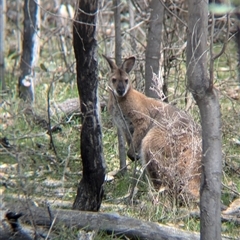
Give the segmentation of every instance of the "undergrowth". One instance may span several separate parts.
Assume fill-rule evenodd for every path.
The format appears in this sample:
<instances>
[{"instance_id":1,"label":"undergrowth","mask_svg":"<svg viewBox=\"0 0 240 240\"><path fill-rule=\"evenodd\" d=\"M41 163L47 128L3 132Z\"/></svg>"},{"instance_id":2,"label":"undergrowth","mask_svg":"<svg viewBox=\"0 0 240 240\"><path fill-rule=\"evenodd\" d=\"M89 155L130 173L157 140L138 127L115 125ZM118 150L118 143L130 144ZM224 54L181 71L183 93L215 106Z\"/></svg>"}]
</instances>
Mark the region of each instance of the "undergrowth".
<instances>
[{"instance_id":1,"label":"undergrowth","mask_svg":"<svg viewBox=\"0 0 240 240\"><path fill-rule=\"evenodd\" d=\"M36 202L39 206L43 206L47 202L57 208L58 207L70 209L76 196L77 186L82 174L80 143L81 120L79 116L65 116L62 112L51 116L51 125L59 127L58 131L52 133L53 144L46 127L33 121L31 114L26 114L27 107L19 99L16 87L19 73L16 71L12 74L15 58L9 55L6 59L6 77L7 93L3 97L0 108L0 139L6 138L9 143L1 142L0 147L0 192L5 199L24 197ZM103 143L107 180L104 185L104 195L100 211L109 212L116 212L123 215L174 226L191 231L200 231L200 225L199 216L193 214L199 211L197 204L193 203L188 206L183 206L163 193L156 193L152 188L139 163L133 163L127 160L128 170L125 175L115 174L119 167L118 150L116 132L105 106L101 114ZM223 173L222 204L228 206L237 198L239 198L240 188L240 103L239 83L236 82L236 51L234 45L231 41L226 52L215 62L215 86L219 93L222 115L223 151ZM56 50L54 43L56 39L50 42L47 49L43 49L40 59L47 71L42 68L36 69L36 77L39 81L36 86L35 101L33 108L37 116L47 120L48 96L51 107L55 104L71 98L78 97L75 70L67 71L62 63L61 55L49 56L48 49ZM168 81L169 95L169 101L180 108L185 109L186 73L185 63L183 60L178 66L177 71L174 67L170 72ZM99 99L106 105L107 93L107 68L99 53ZM54 239L76 239L78 235L78 230L56 227ZM222 232L237 239L240 235L240 227L230 222L222 224ZM189 111L196 121L200 122L198 109L194 101ZM100 231L94 239L115 239L114 234L110 235ZM134 182L134 177L138 179L136 192L131 202L128 198ZM69 47L69 61L74 65L73 49ZM104 43L100 41L99 52L103 53ZM137 170L136 175L132 174L136 165ZM141 63L136 70L140 72ZM216 45L216 52L221 47ZM238 93L238 98L232 96Z\"/></svg>"},{"instance_id":2,"label":"undergrowth","mask_svg":"<svg viewBox=\"0 0 240 240\"><path fill-rule=\"evenodd\" d=\"M11 90L1 107L1 133L1 138L6 137L10 143L10 148L0 147L1 191L4 196L18 197L23 196L38 202L40 206L46 201L53 203L59 200L66 208L70 208L74 200L78 183L81 178L80 134L81 122L79 117L73 117L69 123L67 117L61 115L52 117L52 125L59 124L59 132L53 133L54 151L50 141L50 137L46 130L34 123L29 115L24 114L24 108L20 107L22 103L18 98L17 93ZM133 175L134 163L128 161L128 174L114 176L104 184L105 192L101 209L105 212L117 212L122 215L139 218L144 220L157 222L177 227L191 231L199 231L200 225L199 218L190 215L190 212L199 211L196 204L186 207L181 207L173 200L163 194L158 194L152 190L143 173L139 162L137 165L139 181L137 187L137 192L134 196L133 201L129 203L128 198L133 182ZM222 111L223 133L223 153L224 165L222 203L227 206L237 197L236 193L240 193L239 166L240 147L237 141L240 140L239 131L239 102L226 96L229 84L218 79L216 86L219 90ZM105 108L102 112L102 127L104 154L108 173L118 170L119 166L116 131ZM76 82L71 86L57 81L54 87L54 91L50 97L53 103L77 96ZM47 100L47 86L37 86L35 109L37 114L46 118ZM232 223L223 223L223 233L235 237L239 236L239 228ZM70 231L63 228L54 239L72 239L78 235L78 231ZM115 238L100 232L96 239L110 239ZM197 119L199 118L195 105L190 111ZM10 80L6 83L11 86ZM182 106L181 102L176 105Z\"/></svg>"}]
</instances>

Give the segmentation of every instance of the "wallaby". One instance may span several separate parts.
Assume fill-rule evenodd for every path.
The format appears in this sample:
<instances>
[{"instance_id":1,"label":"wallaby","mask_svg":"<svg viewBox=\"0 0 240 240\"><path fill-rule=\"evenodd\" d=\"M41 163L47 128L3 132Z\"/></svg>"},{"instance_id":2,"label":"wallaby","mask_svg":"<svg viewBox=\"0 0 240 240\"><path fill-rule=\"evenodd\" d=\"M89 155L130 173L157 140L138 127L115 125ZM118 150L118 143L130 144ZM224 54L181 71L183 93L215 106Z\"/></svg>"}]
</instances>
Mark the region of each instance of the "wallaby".
<instances>
[{"instance_id":1,"label":"wallaby","mask_svg":"<svg viewBox=\"0 0 240 240\"><path fill-rule=\"evenodd\" d=\"M133 160L141 158L142 163L146 168L155 188L166 187L174 193L178 192L185 193L190 197L197 198L199 195L201 164L201 145L200 128L191 118L187 113L175 107L160 100L150 98L132 88L129 74L135 63L135 57L131 57L125 60L119 68L110 58L104 56L110 66L111 72L109 78L109 93L108 110L112 116L114 122L122 131L129 147L127 154L130 159Z\"/></svg>"}]
</instances>

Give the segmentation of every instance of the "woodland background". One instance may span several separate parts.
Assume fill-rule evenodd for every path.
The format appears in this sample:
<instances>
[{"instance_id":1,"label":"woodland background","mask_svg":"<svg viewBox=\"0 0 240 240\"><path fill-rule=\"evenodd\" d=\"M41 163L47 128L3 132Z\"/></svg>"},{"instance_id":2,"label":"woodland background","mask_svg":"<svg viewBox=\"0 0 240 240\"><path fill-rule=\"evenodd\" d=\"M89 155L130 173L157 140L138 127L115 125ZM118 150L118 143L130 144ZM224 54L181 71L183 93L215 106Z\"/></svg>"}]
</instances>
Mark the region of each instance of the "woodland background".
<instances>
[{"instance_id":1,"label":"woodland background","mask_svg":"<svg viewBox=\"0 0 240 240\"><path fill-rule=\"evenodd\" d=\"M75 8L75 1L41 1L40 10L41 22L39 36L40 51L38 60L34 70L35 92L34 96L35 100L30 112L19 97L17 86L21 74L19 66L22 51L23 31L23 1L6 1L6 14L4 56L5 71L4 75L5 89L1 93L0 118L0 139L0 185L2 210L6 210L4 203L14 199L28 199L40 206L50 205L53 209L63 208L71 209L82 172L79 140L81 124L76 81L75 59L72 41L72 25ZM97 30L99 83L99 96L102 108L101 114L104 156L106 163L106 180L104 186L105 191L100 212L116 212L121 215L133 217L144 220L162 223L191 231L199 231L199 221L196 204L180 207L178 202L161 193L155 192L145 178L139 163L133 163L127 160L127 171L124 175L118 174L119 164L117 133L106 110L107 94L107 74L109 70L101 55L115 56L114 2L101 0L99 6ZM238 42L236 30L239 23L235 14L230 15L229 31L225 15L223 14L215 20L213 40L213 51L217 53L221 50L228 33L227 47L224 52L214 63L214 84L219 94L222 114L223 154L222 204L233 219L222 223L222 233L238 240L240 234L239 226L240 186L240 115L240 98L238 64ZM160 58L160 71L155 73L158 78L163 80L163 90L169 102L187 111L199 122L199 112L191 95L186 89L186 39L188 10L186 1L177 0L173 1L167 0L164 5ZM149 1L120 1L121 22L122 58L136 55L137 61L132 77L135 88L144 93L145 88L145 55L150 13ZM51 232L55 239L76 239L80 230L73 231L66 228L56 226ZM133 179L137 179L137 187L131 202L127 201L132 189ZM101 231L94 238L99 239L113 239L114 235L107 235ZM54 130L49 133L48 128L49 120ZM33 220L31 230L36 228ZM231 208L226 208L232 204Z\"/></svg>"}]
</instances>

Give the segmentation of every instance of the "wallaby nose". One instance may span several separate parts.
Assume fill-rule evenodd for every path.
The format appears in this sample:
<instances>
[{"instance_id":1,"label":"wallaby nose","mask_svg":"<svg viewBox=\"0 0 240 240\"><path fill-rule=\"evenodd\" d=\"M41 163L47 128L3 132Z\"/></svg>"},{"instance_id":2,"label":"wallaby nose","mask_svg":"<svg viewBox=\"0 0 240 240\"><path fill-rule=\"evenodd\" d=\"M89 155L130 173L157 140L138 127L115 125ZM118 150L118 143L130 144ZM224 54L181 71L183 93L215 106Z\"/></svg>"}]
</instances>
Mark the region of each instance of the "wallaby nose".
<instances>
[{"instance_id":1,"label":"wallaby nose","mask_svg":"<svg viewBox=\"0 0 240 240\"><path fill-rule=\"evenodd\" d=\"M125 88L123 84L124 83L119 83L117 87L117 92L119 96L123 96L125 92Z\"/></svg>"}]
</instances>

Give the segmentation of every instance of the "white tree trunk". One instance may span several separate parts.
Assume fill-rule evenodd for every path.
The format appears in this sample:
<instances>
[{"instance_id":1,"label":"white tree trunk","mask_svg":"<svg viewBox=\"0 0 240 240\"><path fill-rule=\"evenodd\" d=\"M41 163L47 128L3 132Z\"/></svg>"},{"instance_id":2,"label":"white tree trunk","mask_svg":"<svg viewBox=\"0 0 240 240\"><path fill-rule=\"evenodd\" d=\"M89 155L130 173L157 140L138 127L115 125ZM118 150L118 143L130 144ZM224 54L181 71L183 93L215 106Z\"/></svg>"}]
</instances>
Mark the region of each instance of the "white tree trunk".
<instances>
[{"instance_id":1,"label":"white tree trunk","mask_svg":"<svg viewBox=\"0 0 240 240\"><path fill-rule=\"evenodd\" d=\"M34 68L38 60L39 50L39 45L40 23L40 12L39 8L40 0L25 0L24 5L24 28L23 45L23 49L20 66L21 73L18 84L19 88L19 96L23 99L28 102L34 102Z\"/></svg>"}]
</instances>

